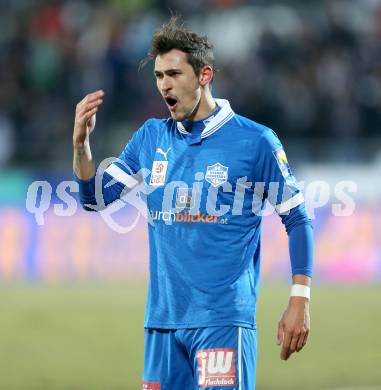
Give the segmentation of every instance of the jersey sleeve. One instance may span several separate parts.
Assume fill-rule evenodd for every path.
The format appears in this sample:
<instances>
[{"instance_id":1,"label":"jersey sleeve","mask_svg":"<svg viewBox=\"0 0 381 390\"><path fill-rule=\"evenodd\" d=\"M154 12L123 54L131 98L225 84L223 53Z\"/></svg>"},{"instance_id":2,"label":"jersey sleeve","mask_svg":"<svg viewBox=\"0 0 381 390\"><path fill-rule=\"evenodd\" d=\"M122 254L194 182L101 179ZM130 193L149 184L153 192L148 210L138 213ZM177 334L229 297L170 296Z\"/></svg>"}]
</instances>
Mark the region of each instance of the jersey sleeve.
<instances>
[{"instance_id":1,"label":"jersey sleeve","mask_svg":"<svg viewBox=\"0 0 381 390\"><path fill-rule=\"evenodd\" d=\"M304 204L298 205L300 206L295 207L286 215L281 215L282 221L286 228L289 239L289 251L292 271L292 275L301 274L312 277L314 257L314 250L313 229L312 222L309 218L305 209Z\"/></svg>"},{"instance_id":2,"label":"jersey sleeve","mask_svg":"<svg viewBox=\"0 0 381 390\"><path fill-rule=\"evenodd\" d=\"M146 124L145 124L137 130L127 144L122 152L117 159L114 160L104 171L105 178L109 183L112 179L115 185L121 187L130 187L136 185L136 179L134 179L134 175L141 169L139 155L140 157L140 152L143 145L144 131Z\"/></svg>"},{"instance_id":3,"label":"jersey sleeve","mask_svg":"<svg viewBox=\"0 0 381 390\"><path fill-rule=\"evenodd\" d=\"M97 211L102 209L119 198L123 190L135 187L139 182L137 173L140 169L140 164L139 159L140 151L143 146L143 141L145 124L136 131L118 158L111 162L111 164L103 162L99 165L95 176L88 180L82 180L75 176L75 180L79 183L79 193L80 201L86 210L91 211Z\"/></svg>"},{"instance_id":4,"label":"jersey sleeve","mask_svg":"<svg viewBox=\"0 0 381 390\"><path fill-rule=\"evenodd\" d=\"M298 186L296 179L291 170L283 147L277 135L270 129L267 128L260 141L260 152L261 180L264 185L264 196L274 207L280 215L287 213L293 208L303 203L304 199L303 194Z\"/></svg>"}]
</instances>

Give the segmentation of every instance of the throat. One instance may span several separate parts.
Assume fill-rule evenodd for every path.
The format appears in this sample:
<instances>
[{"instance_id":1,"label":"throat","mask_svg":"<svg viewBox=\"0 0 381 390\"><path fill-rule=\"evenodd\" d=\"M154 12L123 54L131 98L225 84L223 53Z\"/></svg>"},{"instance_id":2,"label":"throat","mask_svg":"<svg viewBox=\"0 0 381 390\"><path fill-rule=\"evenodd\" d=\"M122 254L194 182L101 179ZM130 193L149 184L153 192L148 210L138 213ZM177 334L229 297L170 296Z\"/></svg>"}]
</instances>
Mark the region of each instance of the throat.
<instances>
[{"instance_id":1,"label":"throat","mask_svg":"<svg viewBox=\"0 0 381 390\"><path fill-rule=\"evenodd\" d=\"M192 121L188 119L182 121L182 123L185 129L190 133L194 134L198 134L202 132L205 128L206 126L202 120L198 121Z\"/></svg>"},{"instance_id":2,"label":"throat","mask_svg":"<svg viewBox=\"0 0 381 390\"><path fill-rule=\"evenodd\" d=\"M212 115L217 111L219 107L213 99L212 102L211 102L200 99L200 100L193 111L192 115L188 118L194 121L201 121L206 119Z\"/></svg>"},{"instance_id":3,"label":"throat","mask_svg":"<svg viewBox=\"0 0 381 390\"><path fill-rule=\"evenodd\" d=\"M202 118L203 119L195 120L187 119L182 122L183 125L188 132L196 132L204 130L205 128L209 123L216 115L219 111L220 107L216 105L215 109L208 115L207 116Z\"/></svg>"}]
</instances>

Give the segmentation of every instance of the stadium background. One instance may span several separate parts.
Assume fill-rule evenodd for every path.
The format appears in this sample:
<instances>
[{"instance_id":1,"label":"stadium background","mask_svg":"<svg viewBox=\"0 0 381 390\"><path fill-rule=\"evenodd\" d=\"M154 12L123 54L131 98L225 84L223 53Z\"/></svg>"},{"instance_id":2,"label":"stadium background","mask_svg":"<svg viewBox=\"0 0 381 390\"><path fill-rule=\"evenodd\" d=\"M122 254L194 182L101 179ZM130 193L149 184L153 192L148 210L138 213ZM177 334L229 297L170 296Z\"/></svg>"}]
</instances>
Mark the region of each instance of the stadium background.
<instances>
[{"instance_id":1,"label":"stadium background","mask_svg":"<svg viewBox=\"0 0 381 390\"><path fill-rule=\"evenodd\" d=\"M103 87L107 95L98 119L92 145L97 160L118 155L133 132L149 116L165 117L167 113L155 89L151 64L138 72L139 61L145 57L152 32L168 17L168 9L182 12L189 28L208 35L214 44L218 71L213 87L214 96L228 98L234 110L274 128L285 145L289 160L298 178L305 181L307 205L314 220L316 243L316 261L312 304L312 333L307 348L286 363L280 361L275 343L277 321L287 302L289 283L287 237L279 220L274 216L265 218L262 259L262 289L258 312L259 354L258 389L381 389L380 363L381 282L381 0L288 1L198 0L156 1L152 0L76 1L53 1L1 0L0 5L0 366L0 389L138 389L142 366L142 326L147 275L147 248L144 220L129 234L114 233L98 215L88 214L77 208L72 216L57 216L60 205L66 206L55 193L61 180L71 180L71 136L74 106L88 91ZM51 184L52 196L42 225L38 224L26 201L28 187L35 181L46 181ZM354 212L346 212L336 183L355 183L357 191L349 194L355 205ZM125 208L120 223L133 220L136 210ZM334 216L332 210L341 210L341 216Z\"/></svg>"}]
</instances>

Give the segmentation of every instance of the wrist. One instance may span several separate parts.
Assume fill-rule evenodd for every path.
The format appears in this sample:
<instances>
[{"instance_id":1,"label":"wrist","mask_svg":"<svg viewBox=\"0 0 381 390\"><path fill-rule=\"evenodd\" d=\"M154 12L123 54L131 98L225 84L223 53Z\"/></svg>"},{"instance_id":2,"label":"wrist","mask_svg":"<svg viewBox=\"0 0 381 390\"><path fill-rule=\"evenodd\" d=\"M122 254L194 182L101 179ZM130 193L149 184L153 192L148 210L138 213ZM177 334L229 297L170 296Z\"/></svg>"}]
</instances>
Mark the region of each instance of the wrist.
<instances>
[{"instance_id":1,"label":"wrist","mask_svg":"<svg viewBox=\"0 0 381 390\"><path fill-rule=\"evenodd\" d=\"M290 296L289 301L289 306L299 307L303 307L307 308L309 307L310 299L304 297L294 296Z\"/></svg>"},{"instance_id":2,"label":"wrist","mask_svg":"<svg viewBox=\"0 0 381 390\"><path fill-rule=\"evenodd\" d=\"M294 274L292 277L292 284L299 284L307 286L311 286L311 277L308 276L303 274Z\"/></svg>"},{"instance_id":3,"label":"wrist","mask_svg":"<svg viewBox=\"0 0 381 390\"><path fill-rule=\"evenodd\" d=\"M78 137L77 138L73 137L73 145L74 149L81 149L89 146L89 137L86 137L85 139Z\"/></svg>"},{"instance_id":4,"label":"wrist","mask_svg":"<svg viewBox=\"0 0 381 390\"><path fill-rule=\"evenodd\" d=\"M310 298L310 287L309 285L294 283L291 288L291 291L290 296L293 297L304 298L309 300Z\"/></svg>"}]
</instances>

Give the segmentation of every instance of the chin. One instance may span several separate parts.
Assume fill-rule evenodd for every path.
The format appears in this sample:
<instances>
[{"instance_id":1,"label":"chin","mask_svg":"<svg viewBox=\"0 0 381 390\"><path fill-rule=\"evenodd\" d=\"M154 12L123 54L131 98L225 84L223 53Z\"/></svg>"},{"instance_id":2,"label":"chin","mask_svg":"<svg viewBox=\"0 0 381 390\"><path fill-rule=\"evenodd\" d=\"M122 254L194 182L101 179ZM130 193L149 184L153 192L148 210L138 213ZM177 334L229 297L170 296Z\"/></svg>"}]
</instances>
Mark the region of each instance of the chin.
<instances>
[{"instance_id":1,"label":"chin","mask_svg":"<svg viewBox=\"0 0 381 390\"><path fill-rule=\"evenodd\" d=\"M182 121L187 118L182 114L180 113L171 112L171 117L176 121Z\"/></svg>"}]
</instances>

